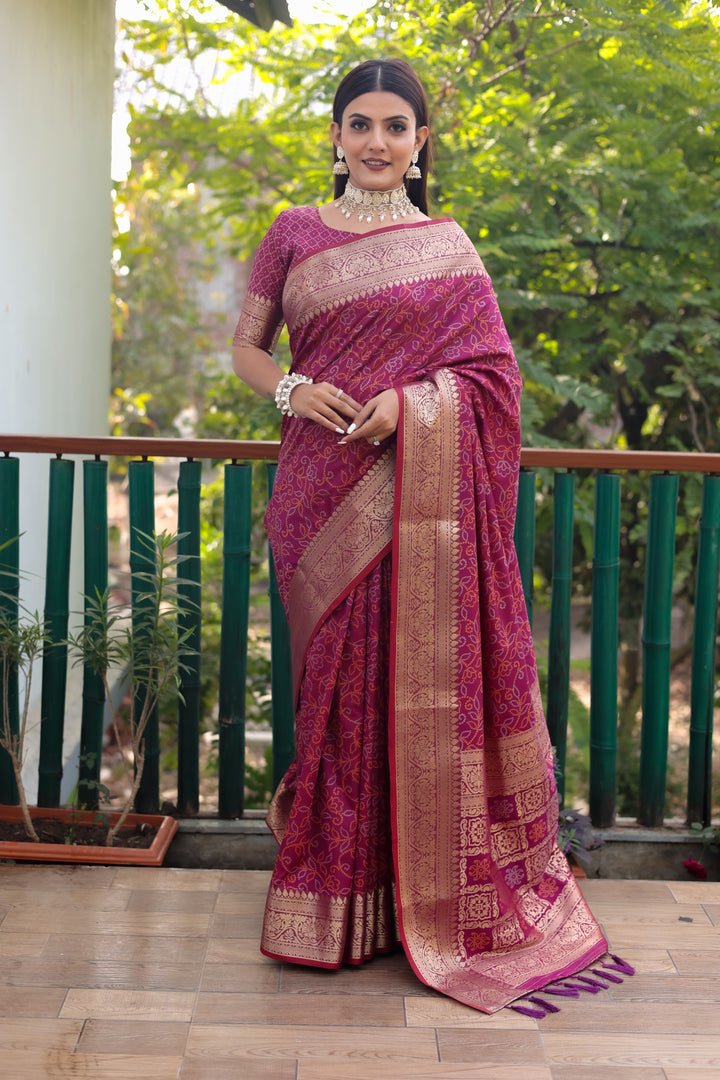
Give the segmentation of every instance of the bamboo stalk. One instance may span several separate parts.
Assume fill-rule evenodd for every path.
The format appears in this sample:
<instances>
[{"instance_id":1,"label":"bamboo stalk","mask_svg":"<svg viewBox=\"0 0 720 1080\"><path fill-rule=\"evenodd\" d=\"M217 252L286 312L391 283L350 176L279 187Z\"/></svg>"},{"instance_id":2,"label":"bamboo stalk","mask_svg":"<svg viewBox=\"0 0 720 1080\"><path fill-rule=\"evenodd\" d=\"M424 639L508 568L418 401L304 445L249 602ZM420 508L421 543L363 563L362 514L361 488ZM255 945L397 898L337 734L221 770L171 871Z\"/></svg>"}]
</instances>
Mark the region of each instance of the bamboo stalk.
<instances>
[{"instance_id":1,"label":"bamboo stalk","mask_svg":"<svg viewBox=\"0 0 720 1080\"><path fill-rule=\"evenodd\" d=\"M720 567L720 476L705 476L703 487L703 498L699 534L692 661L691 706L687 803L687 820L710 826L712 811L712 746L715 685L715 649L718 611L718 579Z\"/></svg>"},{"instance_id":2,"label":"bamboo stalk","mask_svg":"<svg viewBox=\"0 0 720 1080\"><path fill-rule=\"evenodd\" d=\"M251 532L251 492L252 474L250 465L225 465L224 533L219 706L219 811L221 817L232 818L241 816L244 808L245 743L245 706L249 604Z\"/></svg>"},{"instance_id":3,"label":"bamboo stalk","mask_svg":"<svg viewBox=\"0 0 720 1080\"><path fill-rule=\"evenodd\" d=\"M180 695L178 703L178 808L181 813L193 814L199 811L199 747L200 701L201 597L200 528L201 462L187 461L180 464L178 483L178 555L182 562L182 581L178 586L178 626L185 640L182 654L183 666L180 675Z\"/></svg>"},{"instance_id":4,"label":"bamboo stalk","mask_svg":"<svg viewBox=\"0 0 720 1080\"><path fill-rule=\"evenodd\" d=\"M591 628L590 771L590 817L595 827L608 827L613 824L615 812L617 734L618 640L618 602L620 523L620 477L604 474L596 478Z\"/></svg>"},{"instance_id":5,"label":"bamboo stalk","mask_svg":"<svg viewBox=\"0 0 720 1080\"><path fill-rule=\"evenodd\" d=\"M273 757L273 789L276 789L285 773L294 759L296 750L295 737L292 662L289 626L279 593L272 552L268 543L271 640L272 737ZM275 464L268 464L267 469L268 498L272 493L276 469Z\"/></svg>"},{"instance_id":6,"label":"bamboo stalk","mask_svg":"<svg viewBox=\"0 0 720 1080\"><path fill-rule=\"evenodd\" d=\"M19 458L0 458L0 616L12 628L17 628L19 608ZM2 664L3 690L3 701L7 714L8 734L17 735L19 728L19 694L17 666L7 657ZM12 760L8 751L0 747L0 800L8 804L17 804L19 796Z\"/></svg>"},{"instance_id":7,"label":"bamboo stalk","mask_svg":"<svg viewBox=\"0 0 720 1080\"><path fill-rule=\"evenodd\" d=\"M130 522L130 561L132 588L132 602L133 670L149 665L145 652L150 638L155 602L147 583L157 572L157 548L149 541L154 535L155 512L154 501L154 467L152 461L130 462L128 469ZM133 742L137 728L142 722L144 739L143 768L137 788L136 806L140 813L156 813L159 808L159 723L157 709L154 705L145 717L146 697L134 678L133 711ZM137 771L138 763L136 758L135 765Z\"/></svg>"},{"instance_id":8,"label":"bamboo stalk","mask_svg":"<svg viewBox=\"0 0 720 1080\"><path fill-rule=\"evenodd\" d=\"M571 627L570 616L572 566L574 476L570 473L557 473L555 477L553 512L553 565L550 620L547 704L547 721L551 744L555 747L559 772L558 791L561 807L564 800L564 774L566 751L569 696L569 672Z\"/></svg>"},{"instance_id":9,"label":"bamboo stalk","mask_svg":"<svg viewBox=\"0 0 720 1080\"><path fill-rule=\"evenodd\" d=\"M663 822L668 750L670 660L670 641L676 512L678 488L678 475L656 475L651 478L645 584L644 616L642 640L643 645L642 720L638 819L640 824L652 827L661 826Z\"/></svg>"},{"instance_id":10,"label":"bamboo stalk","mask_svg":"<svg viewBox=\"0 0 720 1080\"><path fill-rule=\"evenodd\" d=\"M529 623L532 628L534 595L535 510L536 473L529 470L521 470L519 475L517 507L514 534L514 540Z\"/></svg>"},{"instance_id":11,"label":"bamboo stalk","mask_svg":"<svg viewBox=\"0 0 720 1080\"><path fill-rule=\"evenodd\" d=\"M84 567L84 623L86 632L93 633L93 602L107 591L108 573L107 463L102 461L84 461L83 467ZM98 803L105 701L105 693L101 676L89 663L83 665L83 689L78 790L79 805L96 810Z\"/></svg>"},{"instance_id":12,"label":"bamboo stalk","mask_svg":"<svg viewBox=\"0 0 720 1080\"><path fill-rule=\"evenodd\" d=\"M46 638L43 656L41 702L41 730L39 763L38 806L59 807L63 766L62 760L67 672L67 640L69 613L69 589L74 475L75 462L51 458L48 516L44 626Z\"/></svg>"}]
</instances>

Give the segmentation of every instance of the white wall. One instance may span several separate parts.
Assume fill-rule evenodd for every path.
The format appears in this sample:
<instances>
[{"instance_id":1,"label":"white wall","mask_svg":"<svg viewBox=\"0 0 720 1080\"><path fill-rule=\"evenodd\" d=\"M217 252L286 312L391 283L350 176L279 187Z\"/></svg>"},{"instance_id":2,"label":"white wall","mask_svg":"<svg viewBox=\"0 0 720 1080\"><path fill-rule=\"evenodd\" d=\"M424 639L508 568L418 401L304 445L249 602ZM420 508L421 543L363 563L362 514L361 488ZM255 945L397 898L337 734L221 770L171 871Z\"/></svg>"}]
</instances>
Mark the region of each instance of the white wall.
<instances>
[{"instance_id":1,"label":"white wall","mask_svg":"<svg viewBox=\"0 0 720 1080\"><path fill-rule=\"evenodd\" d=\"M110 155L114 58L114 0L0 0L0 433L55 434L106 434L110 371L109 307L111 238ZM42 611L46 549L47 459L36 461L21 455L21 568L31 579L22 589L25 606ZM82 534L76 513L71 608L78 606L81 589ZM81 474L76 477L76 506L81 502ZM67 744L75 740L71 729Z\"/></svg>"}]
</instances>

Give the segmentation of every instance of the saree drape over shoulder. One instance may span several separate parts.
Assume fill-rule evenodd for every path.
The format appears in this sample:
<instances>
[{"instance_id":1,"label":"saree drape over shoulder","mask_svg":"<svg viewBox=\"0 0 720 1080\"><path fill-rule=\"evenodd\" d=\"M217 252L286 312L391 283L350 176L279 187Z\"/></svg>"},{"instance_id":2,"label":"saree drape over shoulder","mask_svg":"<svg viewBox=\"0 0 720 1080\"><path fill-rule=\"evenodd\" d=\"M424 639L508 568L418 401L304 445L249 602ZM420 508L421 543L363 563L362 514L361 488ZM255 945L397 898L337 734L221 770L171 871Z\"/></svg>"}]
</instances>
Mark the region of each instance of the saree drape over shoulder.
<instances>
[{"instance_id":1,"label":"saree drape over shoulder","mask_svg":"<svg viewBox=\"0 0 720 1080\"><path fill-rule=\"evenodd\" d=\"M281 845L266 905L261 949L274 958L332 968L391 950L399 939L421 981L487 1013L589 964L608 948L556 844L557 800L528 624L513 543L519 451L519 373L487 273L470 240L450 219L391 226L366 235L339 233L323 225L315 208L282 213L259 252L235 340L271 349L283 317L289 328L294 370L340 387L360 402L395 387L401 403L397 437L376 448L360 442L339 446L338 437L305 419L284 420L279 464L266 522L291 631L296 697L297 758L274 797L268 820Z\"/></svg>"}]
</instances>

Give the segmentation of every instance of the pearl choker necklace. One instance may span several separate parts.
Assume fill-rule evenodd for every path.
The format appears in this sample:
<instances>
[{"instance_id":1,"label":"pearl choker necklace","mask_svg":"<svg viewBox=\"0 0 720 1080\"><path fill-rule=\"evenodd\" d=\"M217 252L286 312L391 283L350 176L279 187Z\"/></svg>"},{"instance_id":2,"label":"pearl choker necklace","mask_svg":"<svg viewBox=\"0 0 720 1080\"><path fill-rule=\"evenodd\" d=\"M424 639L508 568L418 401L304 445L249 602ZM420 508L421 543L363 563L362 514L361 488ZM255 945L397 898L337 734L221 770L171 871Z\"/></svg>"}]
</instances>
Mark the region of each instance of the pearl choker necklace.
<instances>
[{"instance_id":1,"label":"pearl choker necklace","mask_svg":"<svg viewBox=\"0 0 720 1080\"><path fill-rule=\"evenodd\" d=\"M409 199L404 185L389 191L371 191L355 188L348 179L344 194L334 203L348 220L357 211L359 221L366 220L369 224L378 215L380 222L384 221L386 213L390 213L393 220L418 212L418 208Z\"/></svg>"}]
</instances>

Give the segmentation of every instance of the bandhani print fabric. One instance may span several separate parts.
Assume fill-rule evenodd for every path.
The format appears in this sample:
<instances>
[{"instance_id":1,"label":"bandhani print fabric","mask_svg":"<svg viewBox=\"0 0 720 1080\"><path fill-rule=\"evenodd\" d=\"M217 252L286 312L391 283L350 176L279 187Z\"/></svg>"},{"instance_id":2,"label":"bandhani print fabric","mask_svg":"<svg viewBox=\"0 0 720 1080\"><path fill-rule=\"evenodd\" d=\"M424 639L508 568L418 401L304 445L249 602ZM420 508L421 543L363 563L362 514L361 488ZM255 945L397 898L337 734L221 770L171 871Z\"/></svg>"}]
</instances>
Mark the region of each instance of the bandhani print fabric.
<instances>
[{"instance_id":1,"label":"bandhani print fabric","mask_svg":"<svg viewBox=\"0 0 720 1080\"><path fill-rule=\"evenodd\" d=\"M419 979L445 994L488 1013L528 996L517 1008L537 1016L556 1007L532 993L573 994L590 987L565 981L607 953L605 942L556 843L557 794L513 540L520 443L520 377L489 277L467 235L450 219L395 225L361 236L325 227L316 207L283 212L271 227L259 252L234 340L272 350L283 318L288 324L294 371L341 388L360 402L393 387L401 404L397 437L374 448L363 441L340 446L336 435L301 417L283 420L280 458L266 523L291 632L296 698L297 757L274 796L268 819L280 845L266 906L261 949L272 958L329 968L362 962L401 943ZM614 958L602 969L610 983L625 966Z\"/></svg>"}]
</instances>

